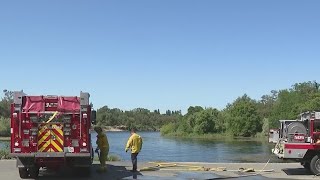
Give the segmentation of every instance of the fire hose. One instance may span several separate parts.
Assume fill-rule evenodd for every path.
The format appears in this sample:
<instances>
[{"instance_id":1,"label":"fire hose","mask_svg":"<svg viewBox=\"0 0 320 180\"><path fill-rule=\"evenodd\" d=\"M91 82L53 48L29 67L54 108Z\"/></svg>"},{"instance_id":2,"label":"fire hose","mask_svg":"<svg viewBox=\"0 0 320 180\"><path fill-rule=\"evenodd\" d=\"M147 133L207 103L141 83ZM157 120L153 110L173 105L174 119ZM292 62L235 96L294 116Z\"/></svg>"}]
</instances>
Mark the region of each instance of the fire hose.
<instances>
[{"instance_id":1,"label":"fire hose","mask_svg":"<svg viewBox=\"0 0 320 180\"><path fill-rule=\"evenodd\" d=\"M259 172L253 175L258 175L262 173L262 172L266 173L267 172L271 172L275 171L273 169L267 170L265 170L266 167L270 161L270 158L264 166L263 169L259 170L254 170L254 168L240 168L237 170L227 170L227 168L225 167L217 167L211 168L202 166L188 165L174 163L166 162L149 162L150 164L154 164L154 166L144 167L139 170L141 171L156 171L160 170L171 171L218 171L225 171L244 172Z\"/></svg>"},{"instance_id":2,"label":"fire hose","mask_svg":"<svg viewBox=\"0 0 320 180\"><path fill-rule=\"evenodd\" d=\"M55 111L53 115L50 117L46 123L46 124L50 122L55 118L58 113L58 111Z\"/></svg>"}]
</instances>

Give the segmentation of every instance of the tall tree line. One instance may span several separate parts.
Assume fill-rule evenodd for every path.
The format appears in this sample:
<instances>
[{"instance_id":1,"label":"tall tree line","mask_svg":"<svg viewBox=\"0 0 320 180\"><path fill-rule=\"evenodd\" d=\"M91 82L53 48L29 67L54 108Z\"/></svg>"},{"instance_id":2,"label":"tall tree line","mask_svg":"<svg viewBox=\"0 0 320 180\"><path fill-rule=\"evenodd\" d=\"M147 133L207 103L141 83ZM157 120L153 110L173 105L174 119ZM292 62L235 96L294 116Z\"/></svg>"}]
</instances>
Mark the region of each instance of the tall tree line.
<instances>
[{"instance_id":1,"label":"tall tree line","mask_svg":"<svg viewBox=\"0 0 320 180\"><path fill-rule=\"evenodd\" d=\"M144 130L155 131L160 130L161 126L170 122L176 122L181 115L181 111L174 111L168 110L163 114L161 114L159 108L151 112L150 110L142 108L137 108L130 111L124 111L117 108L110 109L106 106L102 106L104 107L97 109L97 121L98 125L105 126L121 126L125 128L125 129L129 129L133 127L139 130ZM0 104L0 136L10 136L10 106L13 101L13 91L3 90L4 95L2 99L1 97Z\"/></svg>"},{"instance_id":2,"label":"tall tree line","mask_svg":"<svg viewBox=\"0 0 320 180\"><path fill-rule=\"evenodd\" d=\"M107 106L97 109L97 124L103 126L122 126L126 129L135 128L139 130L155 131L159 130L165 124L172 122L177 122L177 121L181 115L181 111L175 111L167 110L165 114L161 114L159 109L153 111L143 108L138 108L128 111L124 111L117 108L110 108Z\"/></svg>"},{"instance_id":3,"label":"tall tree line","mask_svg":"<svg viewBox=\"0 0 320 180\"><path fill-rule=\"evenodd\" d=\"M256 100L251 98L246 94L239 97L227 105L224 109L220 110L213 108L205 108L198 106L190 106L186 114L182 116L181 111L176 111L168 110L162 114L159 109L151 111L144 108L138 108L128 111L124 111L117 108L111 108L104 106L97 110L97 121L98 125L107 126L123 126L128 129L134 127L140 130L157 130L161 129L162 134L174 134L178 135L197 134L226 133L235 136L253 136L259 133L267 133L270 128L277 128L279 124L278 120L283 119L296 119L301 112L310 111L320 111L320 84L315 81L307 81L309 82L296 83L287 89L277 90L272 90L269 94L263 95L260 99ZM8 136L10 133L10 105L12 102L12 91L4 91L4 96L0 101L0 136Z\"/></svg>"},{"instance_id":4,"label":"tall tree line","mask_svg":"<svg viewBox=\"0 0 320 180\"><path fill-rule=\"evenodd\" d=\"M297 119L299 114L306 111L320 111L320 85L315 81L310 81L306 82L293 84L291 88L280 90L273 90L268 94L263 96L257 100L251 98L246 94L238 98L228 105L222 110L218 110L214 108L203 108L199 106L189 107L187 114L180 118L177 122L164 125L161 129L162 134L184 135L189 134L198 134L225 133L234 136L243 136L245 137L254 136L258 133L268 134L269 128L278 128L279 120L284 119Z\"/></svg>"}]
</instances>

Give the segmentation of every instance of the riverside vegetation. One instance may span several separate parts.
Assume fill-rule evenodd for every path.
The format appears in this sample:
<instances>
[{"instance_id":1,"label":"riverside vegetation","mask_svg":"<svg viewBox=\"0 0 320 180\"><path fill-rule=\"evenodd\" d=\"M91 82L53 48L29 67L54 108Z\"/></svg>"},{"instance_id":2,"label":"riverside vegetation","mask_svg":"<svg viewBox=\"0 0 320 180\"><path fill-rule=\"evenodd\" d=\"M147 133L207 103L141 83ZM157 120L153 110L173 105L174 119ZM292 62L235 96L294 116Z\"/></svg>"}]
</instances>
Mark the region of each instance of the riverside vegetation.
<instances>
[{"instance_id":1,"label":"riverside vegetation","mask_svg":"<svg viewBox=\"0 0 320 180\"><path fill-rule=\"evenodd\" d=\"M223 110L218 110L214 108L204 108L199 106L189 107L187 114L178 117L177 121L166 124L161 128L161 135L185 137L215 138L236 137L264 137L268 134L269 128L278 128L279 123L278 120L283 119L296 119L301 112L310 111L320 111L320 92L319 85L316 81L310 82L296 83L290 89L272 90L270 94L264 95L258 100L253 99L245 94L226 106Z\"/></svg>"},{"instance_id":2,"label":"riverside vegetation","mask_svg":"<svg viewBox=\"0 0 320 180\"><path fill-rule=\"evenodd\" d=\"M186 114L182 115L181 110L176 111L168 110L164 113L160 113L160 110L158 109L152 111L144 108L138 108L128 111L124 111L117 108L109 108L107 105L97 109L97 124L103 126L120 126L129 129L133 127L141 131L161 131L162 135L170 136L197 137L211 138L220 137L225 138L226 136L233 137L262 137L267 134L270 128L278 128L278 119L296 119L299 113L306 111L320 111L320 93L319 84L315 81L310 81L294 84L291 88L279 90L272 90L270 94L264 95L258 100L253 99L245 94L238 98L221 110L209 107L204 108L200 106L190 106ZM12 102L12 91L4 91L4 96L0 102L0 136L10 136L10 105Z\"/></svg>"}]
</instances>

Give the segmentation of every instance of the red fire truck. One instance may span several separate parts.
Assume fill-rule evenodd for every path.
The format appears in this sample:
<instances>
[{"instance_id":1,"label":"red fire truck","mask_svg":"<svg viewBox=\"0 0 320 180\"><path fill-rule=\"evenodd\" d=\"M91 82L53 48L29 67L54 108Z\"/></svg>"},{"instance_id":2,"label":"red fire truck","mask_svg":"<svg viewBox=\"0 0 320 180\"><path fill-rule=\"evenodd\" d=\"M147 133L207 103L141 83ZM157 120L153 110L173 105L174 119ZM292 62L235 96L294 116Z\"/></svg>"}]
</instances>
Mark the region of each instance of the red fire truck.
<instances>
[{"instance_id":1,"label":"red fire truck","mask_svg":"<svg viewBox=\"0 0 320 180\"><path fill-rule=\"evenodd\" d=\"M280 120L279 138L278 139L274 149L271 150L275 155L282 159L287 159L294 160L300 162L305 168L309 170L316 175L320 174L320 112L306 112L301 114L297 120Z\"/></svg>"},{"instance_id":2,"label":"red fire truck","mask_svg":"<svg viewBox=\"0 0 320 180\"><path fill-rule=\"evenodd\" d=\"M94 154L91 142L91 136L90 132L91 124L95 122L96 114L89 102L90 93L80 92L80 97L74 96L29 96L21 92L14 92L14 101L11 107L11 156L17 158L17 165L19 172L21 178L37 178L39 174L39 169L44 167L57 169L64 166L67 166L78 169L82 169L77 172L89 174Z\"/></svg>"}]
</instances>

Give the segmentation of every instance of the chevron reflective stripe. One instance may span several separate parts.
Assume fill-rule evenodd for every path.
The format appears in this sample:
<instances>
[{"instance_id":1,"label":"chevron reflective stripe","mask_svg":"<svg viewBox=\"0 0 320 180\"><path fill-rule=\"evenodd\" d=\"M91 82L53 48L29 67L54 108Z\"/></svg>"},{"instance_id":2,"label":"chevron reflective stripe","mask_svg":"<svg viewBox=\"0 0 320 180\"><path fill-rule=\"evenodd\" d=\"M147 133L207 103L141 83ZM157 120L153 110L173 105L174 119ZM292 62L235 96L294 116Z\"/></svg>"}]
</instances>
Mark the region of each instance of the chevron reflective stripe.
<instances>
[{"instance_id":1,"label":"chevron reflective stripe","mask_svg":"<svg viewBox=\"0 0 320 180\"><path fill-rule=\"evenodd\" d=\"M39 128L38 137L38 151L41 152L47 152L45 151L44 151L50 144L51 135L50 130L48 130L46 126L43 126L40 130Z\"/></svg>"},{"instance_id":2,"label":"chevron reflective stripe","mask_svg":"<svg viewBox=\"0 0 320 180\"><path fill-rule=\"evenodd\" d=\"M54 137L55 138L51 139L51 144L52 152L63 152L63 133L62 129L56 128L57 129L53 129L52 128L51 133Z\"/></svg>"},{"instance_id":3,"label":"chevron reflective stripe","mask_svg":"<svg viewBox=\"0 0 320 180\"><path fill-rule=\"evenodd\" d=\"M63 148L64 141L63 134L62 125L52 125L51 129L46 126L43 126L39 128L38 137L38 152L63 152L64 146Z\"/></svg>"}]
</instances>

